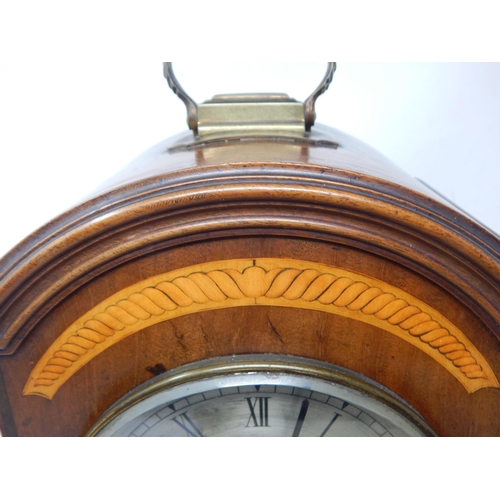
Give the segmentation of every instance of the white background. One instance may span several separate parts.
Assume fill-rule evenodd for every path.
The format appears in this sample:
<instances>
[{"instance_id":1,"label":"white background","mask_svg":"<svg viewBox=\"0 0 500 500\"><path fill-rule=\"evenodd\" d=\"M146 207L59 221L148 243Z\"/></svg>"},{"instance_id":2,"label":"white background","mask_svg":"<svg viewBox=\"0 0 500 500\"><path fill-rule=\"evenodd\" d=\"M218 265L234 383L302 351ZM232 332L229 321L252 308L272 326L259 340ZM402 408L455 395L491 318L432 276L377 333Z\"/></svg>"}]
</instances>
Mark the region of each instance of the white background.
<instances>
[{"instance_id":1,"label":"white background","mask_svg":"<svg viewBox=\"0 0 500 500\"><path fill-rule=\"evenodd\" d=\"M92 190L150 146L187 128L184 104L170 91L162 74L161 61L67 60L63 61L14 60L0 65L0 136L0 187L0 256L24 237L89 194ZM423 180L495 231L500 233L500 147L500 63L356 63L340 62L330 89L316 101L317 121L340 129L370 144L412 175ZM281 91L303 101L321 80L326 67L324 63L267 64L210 62L173 63L177 76L184 89L198 101L209 99L217 92Z\"/></svg>"}]
</instances>

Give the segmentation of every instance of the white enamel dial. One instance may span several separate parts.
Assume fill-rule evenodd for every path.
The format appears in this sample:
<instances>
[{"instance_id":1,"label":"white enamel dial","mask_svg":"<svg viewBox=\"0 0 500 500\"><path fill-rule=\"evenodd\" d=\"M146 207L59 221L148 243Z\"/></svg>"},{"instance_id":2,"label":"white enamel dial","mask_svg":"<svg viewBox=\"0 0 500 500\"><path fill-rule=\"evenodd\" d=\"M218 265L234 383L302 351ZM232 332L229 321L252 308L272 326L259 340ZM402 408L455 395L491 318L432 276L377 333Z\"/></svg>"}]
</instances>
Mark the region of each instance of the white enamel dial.
<instances>
[{"instance_id":1,"label":"white enamel dial","mask_svg":"<svg viewBox=\"0 0 500 500\"><path fill-rule=\"evenodd\" d=\"M188 366L162 375L143 385L117 403L100 420L89 434L101 436L167 436L206 437L210 436L261 437L281 436L285 437L382 436L420 436L433 434L419 415L395 395L373 382L340 368L300 358L271 356L247 356L213 360Z\"/></svg>"}]
</instances>

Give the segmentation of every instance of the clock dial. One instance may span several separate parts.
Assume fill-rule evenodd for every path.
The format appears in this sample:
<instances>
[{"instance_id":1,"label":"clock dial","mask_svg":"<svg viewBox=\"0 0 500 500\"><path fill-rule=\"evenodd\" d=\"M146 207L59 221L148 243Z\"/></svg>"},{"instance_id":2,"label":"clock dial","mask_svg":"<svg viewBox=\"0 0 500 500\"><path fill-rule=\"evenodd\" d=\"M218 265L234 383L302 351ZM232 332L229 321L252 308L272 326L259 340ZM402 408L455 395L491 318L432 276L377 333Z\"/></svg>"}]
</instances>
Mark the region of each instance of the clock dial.
<instances>
[{"instance_id":1,"label":"clock dial","mask_svg":"<svg viewBox=\"0 0 500 500\"><path fill-rule=\"evenodd\" d=\"M392 434L382 422L368 413L344 400L299 387L275 385L253 386L237 386L198 393L165 405L146 418L142 416L133 422L136 427L127 435L136 436L184 436L188 437L217 436L287 436L291 437L308 436L391 436Z\"/></svg>"},{"instance_id":2,"label":"clock dial","mask_svg":"<svg viewBox=\"0 0 500 500\"><path fill-rule=\"evenodd\" d=\"M167 373L140 387L120 401L106 413L91 431L90 435L109 436L173 436L196 437L220 436L249 437L302 437L363 436L367 437L418 436L433 434L417 413L395 395L374 383L340 368L299 358L272 356L248 357L221 359L200 363Z\"/></svg>"}]
</instances>

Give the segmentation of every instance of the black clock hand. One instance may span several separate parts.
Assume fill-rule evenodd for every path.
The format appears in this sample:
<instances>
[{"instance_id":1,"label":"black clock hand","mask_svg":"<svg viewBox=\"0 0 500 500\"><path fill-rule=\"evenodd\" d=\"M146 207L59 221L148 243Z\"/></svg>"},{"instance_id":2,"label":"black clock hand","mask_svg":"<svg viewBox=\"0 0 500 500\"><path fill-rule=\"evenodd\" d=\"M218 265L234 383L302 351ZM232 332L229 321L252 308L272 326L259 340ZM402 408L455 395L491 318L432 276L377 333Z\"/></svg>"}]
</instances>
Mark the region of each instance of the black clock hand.
<instances>
[{"instance_id":1,"label":"black clock hand","mask_svg":"<svg viewBox=\"0 0 500 500\"><path fill-rule=\"evenodd\" d=\"M292 437L298 437L305 419L309 404L309 400L308 399L304 399L302 403L298 418L293 432Z\"/></svg>"},{"instance_id":2,"label":"black clock hand","mask_svg":"<svg viewBox=\"0 0 500 500\"><path fill-rule=\"evenodd\" d=\"M332 425L335 421L340 415L339 414L335 414L334 416L327 426L323 432L320 436L320 437L324 437Z\"/></svg>"}]
</instances>

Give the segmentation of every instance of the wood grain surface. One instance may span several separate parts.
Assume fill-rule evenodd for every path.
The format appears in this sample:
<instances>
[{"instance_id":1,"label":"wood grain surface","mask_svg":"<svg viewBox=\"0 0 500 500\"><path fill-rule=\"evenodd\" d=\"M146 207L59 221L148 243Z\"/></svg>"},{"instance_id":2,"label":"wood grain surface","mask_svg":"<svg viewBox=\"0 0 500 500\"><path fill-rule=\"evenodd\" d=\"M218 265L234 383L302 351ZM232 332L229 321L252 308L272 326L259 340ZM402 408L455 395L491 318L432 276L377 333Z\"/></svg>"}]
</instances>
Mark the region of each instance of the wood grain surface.
<instances>
[{"instance_id":1,"label":"wood grain surface","mask_svg":"<svg viewBox=\"0 0 500 500\"><path fill-rule=\"evenodd\" d=\"M193 361L233 354L275 353L308 357L354 370L389 388L413 406L440 436L499 436L500 391L494 386L500 370L500 244L496 237L461 213L430 194L405 175L342 136L332 132L340 147L262 140L162 150L111 183L108 189L46 225L4 258L0 264L0 391L2 432L7 435L40 436L82 436L105 410L129 391L162 372ZM35 390L58 386L47 398L22 395L27 380L39 380ZM189 296L187 280L197 285ZM306 286L298 292L300 279Z\"/></svg>"}]
</instances>

